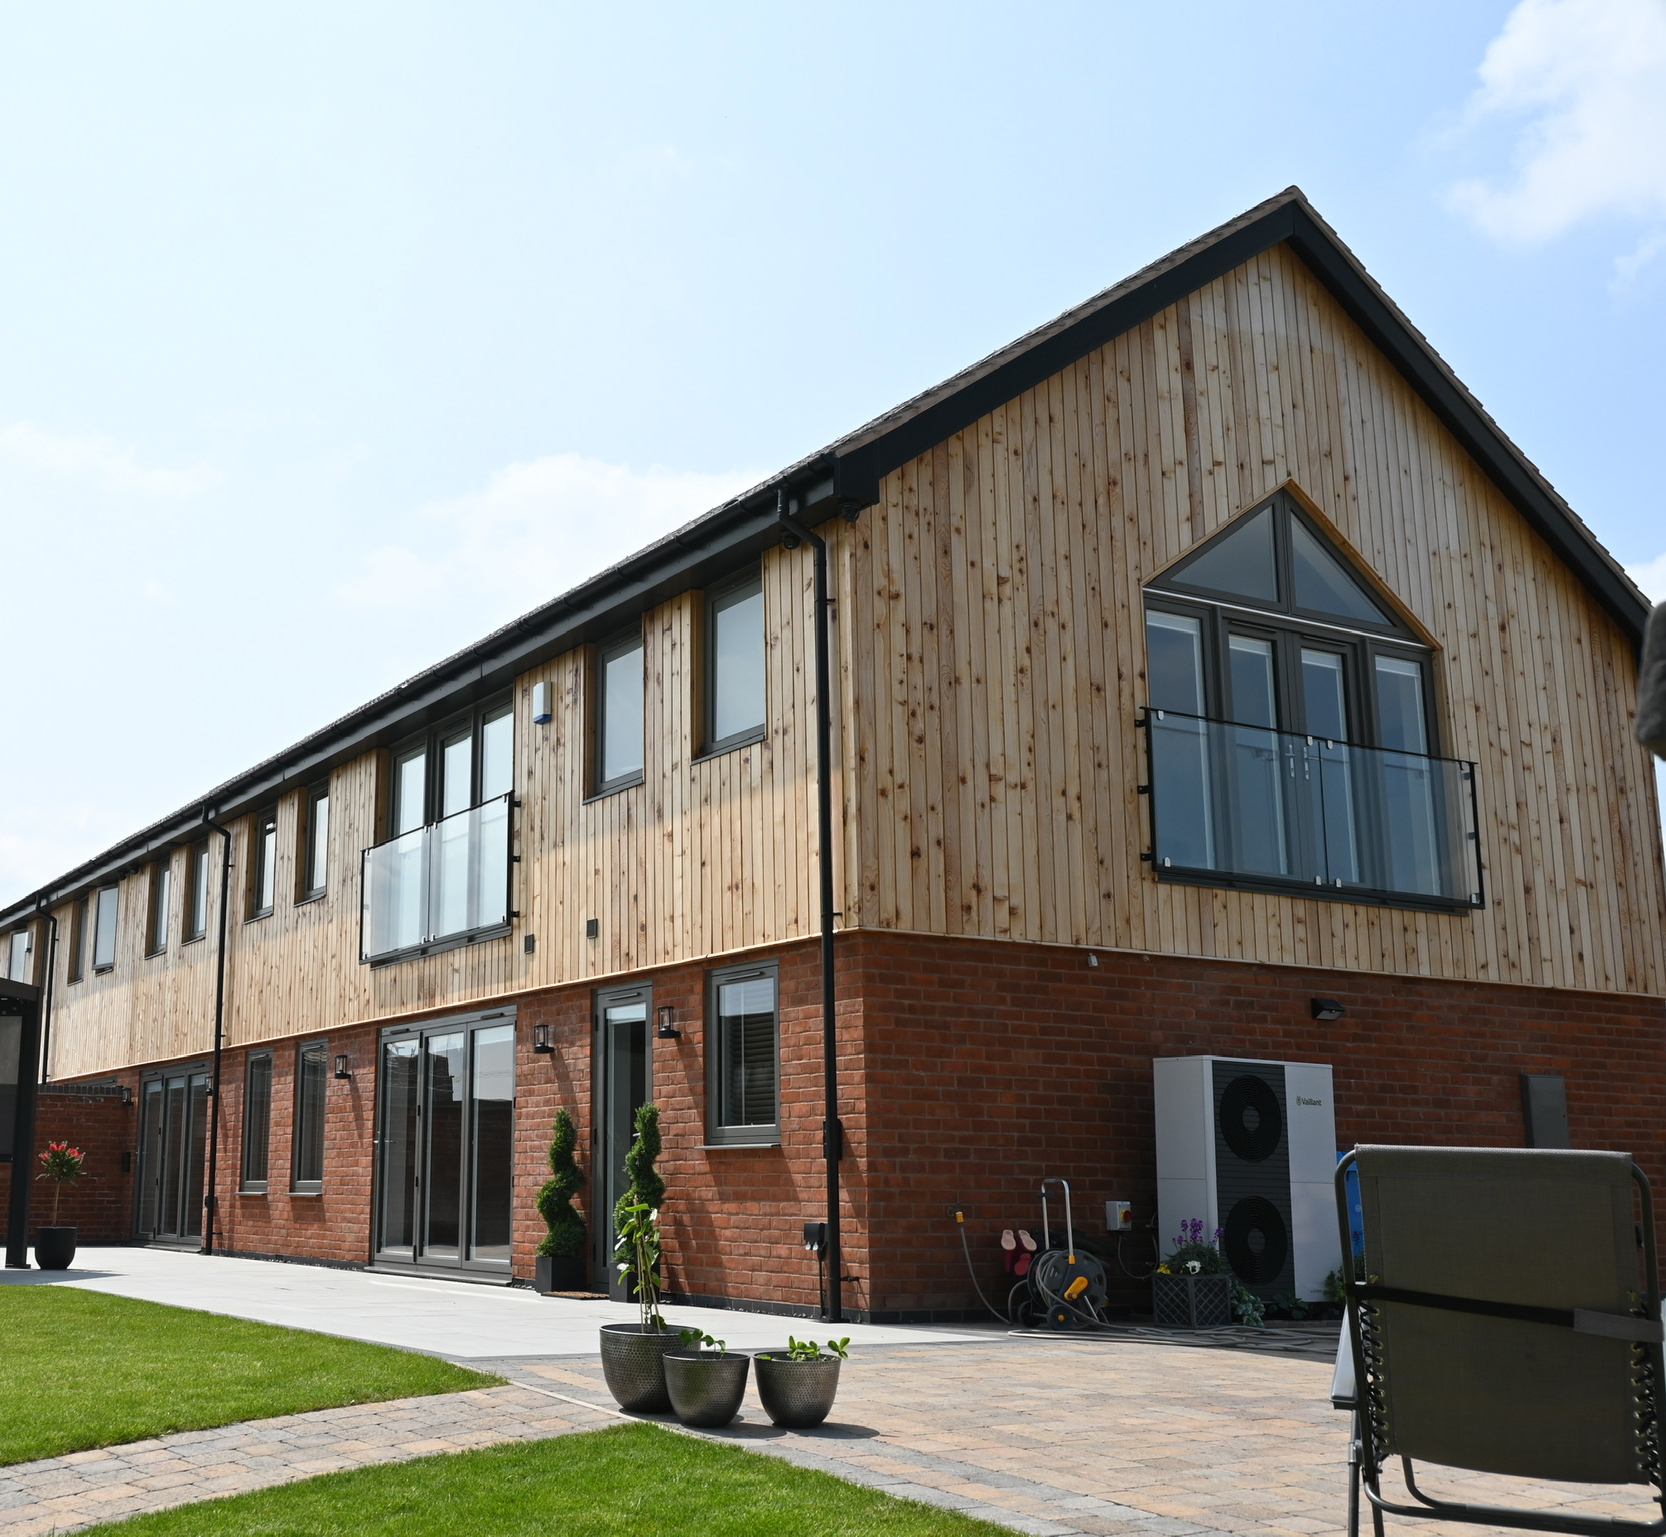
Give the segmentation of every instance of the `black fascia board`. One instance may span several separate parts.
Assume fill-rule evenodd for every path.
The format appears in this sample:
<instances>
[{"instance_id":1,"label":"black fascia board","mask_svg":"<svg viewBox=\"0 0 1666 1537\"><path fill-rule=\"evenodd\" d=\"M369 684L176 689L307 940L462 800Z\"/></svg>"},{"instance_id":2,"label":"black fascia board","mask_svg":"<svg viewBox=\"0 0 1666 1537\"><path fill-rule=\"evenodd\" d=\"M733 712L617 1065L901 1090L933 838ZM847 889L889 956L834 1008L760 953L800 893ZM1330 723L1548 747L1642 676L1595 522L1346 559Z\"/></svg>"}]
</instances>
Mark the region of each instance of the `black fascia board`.
<instances>
[{"instance_id":1,"label":"black fascia board","mask_svg":"<svg viewBox=\"0 0 1666 1537\"><path fill-rule=\"evenodd\" d=\"M33 1005L40 1003L41 989L37 986L21 983L5 978L0 978L0 1000L9 1000L20 1004Z\"/></svg>"}]
</instances>

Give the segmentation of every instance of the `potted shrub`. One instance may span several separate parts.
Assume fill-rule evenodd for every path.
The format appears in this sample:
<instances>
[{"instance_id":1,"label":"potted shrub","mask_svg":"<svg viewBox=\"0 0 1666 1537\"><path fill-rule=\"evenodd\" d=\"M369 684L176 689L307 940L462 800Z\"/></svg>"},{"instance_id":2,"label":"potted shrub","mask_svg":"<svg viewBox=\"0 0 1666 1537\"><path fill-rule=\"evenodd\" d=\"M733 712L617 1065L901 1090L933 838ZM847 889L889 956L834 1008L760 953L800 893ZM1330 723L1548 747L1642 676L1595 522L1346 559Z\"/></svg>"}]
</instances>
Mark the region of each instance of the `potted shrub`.
<instances>
[{"instance_id":1,"label":"potted shrub","mask_svg":"<svg viewBox=\"0 0 1666 1537\"><path fill-rule=\"evenodd\" d=\"M77 1245L77 1227L58 1225L59 1205L64 1184L76 1184L83 1175L85 1159L83 1153L66 1142L52 1142L39 1159L42 1168L35 1178L51 1181L53 1188L52 1223L35 1229L35 1258L37 1267L43 1270L67 1270L73 1262Z\"/></svg>"},{"instance_id":2,"label":"potted shrub","mask_svg":"<svg viewBox=\"0 0 1666 1537\"><path fill-rule=\"evenodd\" d=\"M774 1424L783 1428L808 1429L821 1424L831 1411L837 1390L841 1363L848 1358L848 1338L828 1341L825 1352L813 1341L799 1341L790 1336L786 1352L759 1353L755 1358L758 1391L761 1403Z\"/></svg>"},{"instance_id":3,"label":"potted shrub","mask_svg":"<svg viewBox=\"0 0 1666 1537\"><path fill-rule=\"evenodd\" d=\"M658 1210L666 1186L653 1167L661 1148L657 1106L650 1102L638 1108L635 1120L636 1135L625 1163L632 1182L615 1210L617 1268L640 1306L639 1323L603 1325L600 1332L602 1364L608 1389L622 1408L635 1413L669 1412L671 1404L665 1384L664 1355L680 1343L658 1312L661 1250Z\"/></svg>"},{"instance_id":4,"label":"potted shrub","mask_svg":"<svg viewBox=\"0 0 1666 1537\"><path fill-rule=\"evenodd\" d=\"M727 1353L724 1342L698 1329L682 1329L678 1335L680 1349L667 1352L663 1358L667 1391L673 1410L684 1425L711 1429L728 1424L737 1416L745 1391L750 1359L743 1353Z\"/></svg>"},{"instance_id":5,"label":"potted shrub","mask_svg":"<svg viewBox=\"0 0 1666 1537\"><path fill-rule=\"evenodd\" d=\"M1193 1329L1227 1327L1233 1323L1234 1277L1229 1273L1218 1246L1222 1231L1217 1230L1212 1240L1204 1241L1202 1220L1191 1219L1182 1223L1182 1232L1175 1238L1175 1251L1159 1265L1153 1275L1153 1320L1158 1327Z\"/></svg>"},{"instance_id":6,"label":"potted shrub","mask_svg":"<svg viewBox=\"0 0 1666 1537\"><path fill-rule=\"evenodd\" d=\"M577 1142L577 1129L567 1109L557 1110L548 1157L551 1176L537 1194L537 1208L548 1230L537 1251L535 1286L540 1293L584 1290L588 1281L588 1268L585 1257L587 1226L572 1205L572 1197L581 1188L584 1178L573 1155Z\"/></svg>"}]
</instances>

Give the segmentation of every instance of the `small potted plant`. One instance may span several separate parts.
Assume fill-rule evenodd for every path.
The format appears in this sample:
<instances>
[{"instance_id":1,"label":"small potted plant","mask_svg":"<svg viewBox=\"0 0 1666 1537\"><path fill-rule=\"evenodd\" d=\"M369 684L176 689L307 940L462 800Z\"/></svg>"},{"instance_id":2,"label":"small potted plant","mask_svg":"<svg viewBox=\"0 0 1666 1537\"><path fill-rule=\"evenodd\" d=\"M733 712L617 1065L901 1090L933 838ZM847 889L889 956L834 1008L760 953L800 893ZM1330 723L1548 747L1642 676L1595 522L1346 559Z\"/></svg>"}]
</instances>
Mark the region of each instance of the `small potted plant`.
<instances>
[{"instance_id":1,"label":"small potted plant","mask_svg":"<svg viewBox=\"0 0 1666 1537\"><path fill-rule=\"evenodd\" d=\"M651 1102L639 1107L635 1120L636 1135L625 1163L632 1182L618 1204L614 1217L618 1271L639 1305L639 1323L603 1325L600 1332L602 1364L607 1387L622 1408L633 1413L665 1413L672 1407L665 1383L664 1354L678 1345L678 1336L667 1329L659 1311L661 1247L658 1210L666 1186L653 1167L661 1148L657 1107Z\"/></svg>"},{"instance_id":2,"label":"small potted plant","mask_svg":"<svg viewBox=\"0 0 1666 1537\"><path fill-rule=\"evenodd\" d=\"M828 1341L825 1351L813 1341L800 1341L789 1335L787 1351L759 1354L755 1357L758 1395L773 1424L784 1428L805 1429L821 1425L832 1409L838 1385L841 1363L848 1358L849 1337Z\"/></svg>"},{"instance_id":3,"label":"small potted plant","mask_svg":"<svg viewBox=\"0 0 1666 1537\"><path fill-rule=\"evenodd\" d=\"M673 1410L684 1425L711 1429L728 1424L737 1416L745 1391L750 1360L743 1352L727 1353L725 1342L697 1329L682 1329L678 1335L681 1349L667 1352L663 1358L667 1390Z\"/></svg>"},{"instance_id":4,"label":"small potted plant","mask_svg":"<svg viewBox=\"0 0 1666 1537\"><path fill-rule=\"evenodd\" d=\"M58 1226L59 1205L64 1184L76 1184L84 1173L84 1154L66 1142L51 1142L39 1159L41 1168L36 1178L50 1181L53 1186L52 1223L35 1229L35 1258L37 1267L43 1270L66 1270L71 1266L76 1252L78 1231L76 1226Z\"/></svg>"},{"instance_id":5,"label":"small potted plant","mask_svg":"<svg viewBox=\"0 0 1666 1537\"><path fill-rule=\"evenodd\" d=\"M1153 1276L1153 1319L1158 1327L1194 1329L1229 1327L1233 1320L1234 1277L1228 1271L1218 1245L1222 1234L1218 1229L1211 1240L1204 1240L1202 1220L1190 1219L1182 1223L1173 1253L1159 1264Z\"/></svg>"},{"instance_id":6,"label":"small potted plant","mask_svg":"<svg viewBox=\"0 0 1666 1537\"><path fill-rule=\"evenodd\" d=\"M585 1181L574 1157L578 1134L570 1113L564 1107L556 1113L548 1158L551 1175L537 1194L537 1208L548 1230L537 1251L535 1287L541 1293L584 1290L589 1279L585 1257L587 1226L572 1205L572 1198Z\"/></svg>"}]
</instances>

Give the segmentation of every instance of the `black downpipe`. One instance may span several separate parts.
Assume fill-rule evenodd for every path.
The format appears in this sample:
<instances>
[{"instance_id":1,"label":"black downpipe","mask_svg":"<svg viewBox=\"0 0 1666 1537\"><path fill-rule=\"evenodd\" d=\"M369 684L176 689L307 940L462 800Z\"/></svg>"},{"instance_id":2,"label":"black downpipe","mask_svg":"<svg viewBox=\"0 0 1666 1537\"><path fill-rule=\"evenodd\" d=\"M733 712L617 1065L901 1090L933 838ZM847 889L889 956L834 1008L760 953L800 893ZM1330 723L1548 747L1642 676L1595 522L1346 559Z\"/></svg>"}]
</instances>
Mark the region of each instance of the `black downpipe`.
<instances>
[{"instance_id":1,"label":"black downpipe","mask_svg":"<svg viewBox=\"0 0 1666 1537\"><path fill-rule=\"evenodd\" d=\"M232 837L230 832L214 820L205 808L203 822L222 837L222 853L217 955L214 1033L211 1091L210 1129L202 1253L213 1254L217 1212L217 1171L219 1139L227 938Z\"/></svg>"},{"instance_id":2,"label":"black downpipe","mask_svg":"<svg viewBox=\"0 0 1666 1537\"><path fill-rule=\"evenodd\" d=\"M54 993L56 952L58 947L59 925L55 914L46 913L46 921L49 927L41 1024L40 1059L37 1082L44 1084L50 1077L50 1055L52 1008Z\"/></svg>"},{"instance_id":3,"label":"black downpipe","mask_svg":"<svg viewBox=\"0 0 1666 1537\"><path fill-rule=\"evenodd\" d=\"M835 976L834 963L834 897L831 750L831 712L826 541L787 512L785 490L777 490L777 514L780 525L812 547L814 572L817 774L823 1031L824 1109L823 1129L827 1190L826 1247L827 1282L825 1315L828 1322L840 1322L843 1317L839 1161L842 1151L842 1129L838 1116Z\"/></svg>"}]
</instances>

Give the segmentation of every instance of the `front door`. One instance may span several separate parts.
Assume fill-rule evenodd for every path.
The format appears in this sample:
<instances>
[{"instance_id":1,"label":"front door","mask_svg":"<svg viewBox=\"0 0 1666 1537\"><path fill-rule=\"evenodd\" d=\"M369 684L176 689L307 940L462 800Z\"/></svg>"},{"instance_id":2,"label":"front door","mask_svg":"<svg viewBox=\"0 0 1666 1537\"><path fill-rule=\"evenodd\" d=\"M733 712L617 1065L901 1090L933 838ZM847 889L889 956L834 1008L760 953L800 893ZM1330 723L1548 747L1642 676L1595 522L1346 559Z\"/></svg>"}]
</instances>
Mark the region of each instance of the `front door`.
<instances>
[{"instance_id":1,"label":"front door","mask_svg":"<svg viewBox=\"0 0 1666 1537\"><path fill-rule=\"evenodd\" d=\"M651 988L632 987L597 994L595 1121L597 1144L595 1160L597 1204L591 1221L596 1244L596 1275L606 1277L608 1293L617 1300L635 1301L617 1268L613 1214L630 1183L624 1161L632 1143L636 1110L649 1099L651 1083L648 1021L651 1010Z\"/></svg>"},{"instance_id":2,"label":"front door","mask_svg":"<svg viewBox=\"0 0 1666 1537\"><path fill-rule=\"evenodd\" d=\"M378 1202L374 1220L376 1262L417 1268L508 1273L510 1260L515 1034L514 1014L499 1011L445 1021L423 1028L386 1032L381 1043L377 1149Z\"/></svg>"},{"instance_id":3,"label":"front door","mask_svg":"<svg viewBox=\"0 0 1666 1537\"><path fill-rule=\"evenodd\" d=\"M203 1221L204 1167L208 1128L209 1076L206 1070L184 1069L146 1080L142 1085L137 1233L142 1238L165 1243L183 1243L201 1238Z\"/></svg>"}]
</instances>

